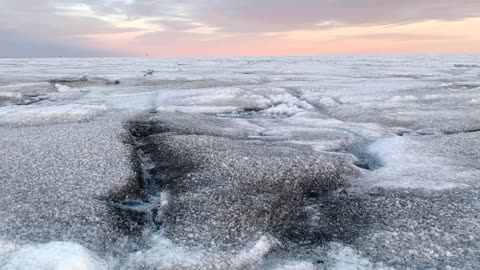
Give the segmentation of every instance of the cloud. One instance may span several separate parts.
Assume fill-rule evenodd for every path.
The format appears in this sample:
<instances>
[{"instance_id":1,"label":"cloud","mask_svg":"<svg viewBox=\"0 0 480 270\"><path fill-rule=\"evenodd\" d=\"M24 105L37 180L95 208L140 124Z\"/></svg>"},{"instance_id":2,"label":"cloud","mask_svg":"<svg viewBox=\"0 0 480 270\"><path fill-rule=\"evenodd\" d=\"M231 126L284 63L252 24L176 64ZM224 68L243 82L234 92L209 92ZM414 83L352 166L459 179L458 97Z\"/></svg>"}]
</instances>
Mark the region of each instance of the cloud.
<instances>
[{"instance_id":1,"label":"cloud","mask_svg":"<svg viewBox=\"0 0 480 270\"><path fill-rule=\"evenodd\" d=\"M111 16L103 18L83 3L76 1L14 0L0 0L0 31L1 35L0 50L0 55L4 57L9 56L23 57L27 56L42 57L65 56L109 56L113 54L101 49L91 48L88 37L94 35L106 35L123 33L142 32L148 26L157 31L161 26L150 25L145 22L119 16ZM108 5L114 5L113 1L108 1Z\"/></svg>"},{"instance_id":2,"label":"cloud","mask_svg":"<svg viewBox=\"0 0 480 270\"><path fill-rule=\"evenodd\" d=\"M455 20L478 16L480 12L480 0L459 0L455 1L447 0L401 0L283 0L264 0L260 1L252 0L233 1L211 0L190 0L189 5L189 10L195 19L235 32L242 31L285 31L301 29L310 29L327 22L337 22L348 25L395 24L428 20Z\"/></svg>"},{"instance_id":3,"label":"cloud","mask_svg":"<svg viewBox=\"0 0 480 270\"><path fill-rule=\"evenodd\" d=\"M20 58L25 57L83 57L106 56L113 56L115 53L103 50L90 48L82 46L54 41L44 40L37 38L34 39L10 32L0 31L1 40L0 45L0 58L13 57L18 57Z\"/></svg>"},{"instance_id":4,"label":"cloud","mask_svg":"<svg viewBox=\"0 0 480 270\"><path fill-rule=\"evenodd\" d=\"M278 40L272 38L261 34L253 33L229 34L222 34L208 35L193 31L182 32L166 31L165 32L149 33L137 38L131 45L136 48L142 48L143 50L140 55L148 54L158 56L228 56L267 55L284 54Z\"/></svg>"},{"instance_id":5,"label":"cloud","mask_svg":"<svg viewBox=\"0 0 480 270\"><path fill-rule=\"evenodd\" d=\"M427 20L457 20L465 18L480 16L480 0L421 0L325 0L245 0L239 1L217 0L164 0L154 1L150 0L108 1L90 1L93 8L97 10L107 10L124 13L130 16L154 16L166 19L172 18L204 23L214 27L218 27L230 32L264 32L287 31L302 29L311 29L317 27L335 27L339 25L368 25L409 23Z\"/></svg>"},{"instance_id":6,"label":"cloud","mask_svg":"<svg viewBox=\"0 0 480 270\"><path fill-rule=\"evenodd\" d=\"M339 38L340 39L357 39L380 40L445 40L460 39L463 37L453 36L441 35L419 34L392 33L380 33L376 34L351 35Z\"/></svg>"},{"instance_id":7,"label":"cloud","mask_svg":"<svg viewBox=\"0 0 480 270\"><path fill-rule=\"evenodd\" d=\"M46 35L64 37L65 36L78 36L86 34L91 34L128 32L138 30L135 26L122 27L117 27L107 20L102 20L100 16L94 16L86 10L78 10L79 7L88 7L80 4L70 6L57 4L50 1L40 1L26 0L10 1L0 0L0 30L13 31L26 35L37 36L44 36Z\"/></svg>"},{"instance_id":8,"label":"cloud","mask_svg":"<svg viewBox=\"0 0 480 270\"><path fill-rule=\"evenodd\" d=\"M186 51L188 46L204 46L206 41L217 40L207 45L240 50L245 47L235 45L234 42L254 42L260 46L267 43L272 44L288 32L300 30L307 31L338 30L342 28L409 24L431 20L452 21L473 17L480 17L480 0L400 0L243 0L239 1L227 0L14 0L0 0L0 33L7 35L10 43L30 42L38 48L42 48L49 53L41 54L42 50L38 50L38 56L51 55L52 51L47 48L58 46L65 52L74 52L80 48L91 46L120 48L129 46L129 51L134 51L129 42L139 47L160 46L156 42L160 39L166 51L170 51L169 46L178 46L182 41L189 42L183 45ZM391 34L390 33L362 33L348 38L376 40L433 40L448 39L447 35L423 33L407 33ZM5 51L7 45L0 45ZM122 40L121 46L117 40Z\"/></svg>"}]
</instances>

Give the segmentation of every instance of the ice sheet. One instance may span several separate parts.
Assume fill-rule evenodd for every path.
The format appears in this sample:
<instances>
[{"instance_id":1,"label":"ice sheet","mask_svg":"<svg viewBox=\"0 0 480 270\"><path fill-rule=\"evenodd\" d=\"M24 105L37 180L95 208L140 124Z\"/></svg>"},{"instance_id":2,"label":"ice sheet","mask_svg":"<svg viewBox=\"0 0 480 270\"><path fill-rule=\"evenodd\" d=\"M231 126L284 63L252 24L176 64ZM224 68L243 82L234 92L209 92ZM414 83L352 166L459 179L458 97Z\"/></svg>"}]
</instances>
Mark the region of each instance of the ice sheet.
<instances>
[{"instance_id":1,"label":"ice sheet","mask_svg":"<svg viewBox=\"0 0 480 270\"><path fill-rule=\"evenodd\" d=\"M474 269L480 262L478 239L480 224L478 197L480 173L478 162L480 158L480 56L476 55L433 56L395 56L212 58L0 59L0 236L8 240L0 241L0 261L11 269L50 268L95 269L364 269L445 268ZM152 200L159 205L157 217L180 204L190 216L178 216L178 221L154 219L153 213L133 213L116 208L118 201L126 198L141 203L142 188L137 169L135 147L145 147L147 138L134 137L143 130L155 138L165 138L164 150L172 154L184 154L177 164L154 159L152 175L159 175L157 166L167 166L167 175L177 176L179 164L197 158L204 161L188 176L176 182L186 185L161 191L169 196ZM288 220L267 223L268 234L254 228L261 218L245 218L238 228L248 228L243 235L221 250L202 250L203 241L216 233L220 240L229 236L221 222L207 226L198 220L213 222L208 213L222 221L231 215L233 220L260 213L259 209L276 210L271 204L279 194L297 203ZM272 186L262 185L291 177L301 184L309 158L322 160L319 166L327 176L333 171L345 177L347 167L357 172L348 181L320 196L315 188L300 194L286 192L295 188L271 193ZM226 207L211 207L209 193L237 199ZM128 124L135 120L142 122L133 133ZM192 229L192 237L172 234ZM258 192L239 190L244 184ZM212 247L220 245L214 238Z\"/></svg>"}]
</instances>

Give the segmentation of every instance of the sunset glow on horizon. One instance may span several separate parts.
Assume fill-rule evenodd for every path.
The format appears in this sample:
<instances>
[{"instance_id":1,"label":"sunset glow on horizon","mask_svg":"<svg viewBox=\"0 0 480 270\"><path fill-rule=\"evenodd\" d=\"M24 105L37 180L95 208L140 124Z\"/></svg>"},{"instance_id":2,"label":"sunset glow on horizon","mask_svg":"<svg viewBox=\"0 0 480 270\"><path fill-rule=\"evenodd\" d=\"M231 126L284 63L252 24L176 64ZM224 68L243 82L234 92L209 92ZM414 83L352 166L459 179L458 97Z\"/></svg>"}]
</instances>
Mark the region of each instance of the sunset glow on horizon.
<instances>
[{"instance_id":1,"label":"sunset glow on horizon","mask_svg":"<svg viewBox=\"0 0 480 270\"><path fill-rule=\"evenodd\" d=\"M2 20L0 31L3 40L0 45L0 57L108 56L226 56L356 54L476 53L480 53L480 2L467 0L451 2L446 0L407 1L386 1L370 0L364 1L348 0L332 1L294 0L274 1L220 1L193 0L177 1L117 0L83 1L72 0L66 1L0 0Z\"/></svg>"}]
</instances>

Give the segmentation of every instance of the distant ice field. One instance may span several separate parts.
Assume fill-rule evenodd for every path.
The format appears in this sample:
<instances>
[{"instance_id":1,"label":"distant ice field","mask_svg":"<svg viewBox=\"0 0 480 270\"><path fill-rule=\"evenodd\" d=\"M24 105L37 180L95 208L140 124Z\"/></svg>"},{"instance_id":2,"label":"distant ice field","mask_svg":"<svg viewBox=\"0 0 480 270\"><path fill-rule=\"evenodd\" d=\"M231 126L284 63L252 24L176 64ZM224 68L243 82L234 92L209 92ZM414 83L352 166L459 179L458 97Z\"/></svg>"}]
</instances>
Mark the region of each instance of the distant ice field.
<instances>
[{"instance_id":1,"label":"distant ice field","mask_svg":"<svg viewBox=\"0 0 480 270\"><path fill-rule=\"evenodd\" d=\"M480 257L480 55L396 56L181 58L0 59L0 269L364 269L477 269Z\"/></svg>"}]
</instances>

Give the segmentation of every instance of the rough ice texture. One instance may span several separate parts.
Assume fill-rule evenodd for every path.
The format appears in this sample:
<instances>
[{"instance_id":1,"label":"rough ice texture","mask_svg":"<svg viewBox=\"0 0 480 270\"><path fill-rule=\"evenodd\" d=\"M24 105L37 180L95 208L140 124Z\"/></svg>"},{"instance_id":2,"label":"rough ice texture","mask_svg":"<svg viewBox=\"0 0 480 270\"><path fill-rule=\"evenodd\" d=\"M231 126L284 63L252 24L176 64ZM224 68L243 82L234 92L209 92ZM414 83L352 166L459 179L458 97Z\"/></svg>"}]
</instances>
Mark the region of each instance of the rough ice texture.
<instances>
[{"instance_id":1,"label":"rough ice texture","mask_svg":"<svg viewBox=\"0 0 480 270\"><path fill-rule=\"evenodd\" d=\"M100 118L88 123L75 123L30 127L2 128L0 140L0 170L1 180L0 213L1 217L0 228L0 235L5 235L9 238L13 237L23 243L32 241L75 240L97 249L104 245L112 245L124 232L124 218L111 210L106 198L112 193L119 192L130 187L133 174L130 163L128 147L120 141L119 134L122 130L121 120L117 116L112 118Z\"/></svg>"},{"instance_id":2,"label":"rough ice texture","mask_svg":"<svg viewBox=\"0 0 480 270\"><path fill-rule=\"evenodd\" d=\"M160 114L146 121L150 126L147 130L134 130L146 137L145 151L152 155L154 162L159 165L156 170L175 171L173 175L158 179L163 189L169 190L170 196L169 206L165 211L165 220L168 225L166 230L173 238L195 243L226 243L230 245L248 240L258 234L285 230L282 225L295 216L306 199L325 195L346 185L348 178L359 174L349 159L340 154L332 153L318 153L309 148L279 143L269 144L240 137L234 139L221 137L236 127L233 121L222 121L189 115L180 114L180 116ZM190 129L188 123L199 123L203 120L211 125L202 132L201 128L194 130ZM175 126L172 119L183 118L182 124ZM131 123L135 126L145 127L145 123Z\"/></svg>"},{"instance_id":3,"label":"rough ice texture","mask_svg":"<svg viewBox=\"0 0 480 270\"><path fill-rule=\"evenodd\" d=\"M469 56L228 58L168 59L2 59L0 66L0 265L14 269L59 269L71 267L82 269L433 269L476 269L480 263L480 206L479 202L480 156L480 97L479 56ZM150 189L160 189L160 197L149 201ZM149 207L128 207L128 203L145 204ZM152 208L152 202L159 202L151 211L137 211Z\"/></svg>"}]
</instances>

